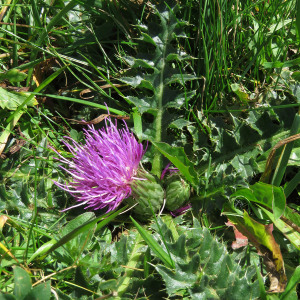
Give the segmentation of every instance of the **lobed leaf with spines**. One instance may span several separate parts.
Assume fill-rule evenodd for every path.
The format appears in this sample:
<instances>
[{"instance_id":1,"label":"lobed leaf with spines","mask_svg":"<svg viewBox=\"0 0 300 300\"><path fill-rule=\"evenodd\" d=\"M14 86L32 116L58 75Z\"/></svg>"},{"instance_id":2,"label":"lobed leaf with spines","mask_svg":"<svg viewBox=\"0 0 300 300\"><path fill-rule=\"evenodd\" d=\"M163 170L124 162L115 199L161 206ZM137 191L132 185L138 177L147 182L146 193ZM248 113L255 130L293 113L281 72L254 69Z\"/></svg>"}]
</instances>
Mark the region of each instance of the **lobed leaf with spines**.
<instances>
[{"instance_id":1,"label":"lobed leaf with spines","mask_svg":"<svg viewBox=\"0 0 300 300\"><path fill-rule=\"evenodd\" d=\"M179 295L193 299L255 299L259 297L259 293L258 282L255 278L256 271L254 266L247 267L243 269L235 262L233 258L227 251L226 247L215 238L211 234L208 229L201 227L198 221L194 219L193 227L181 234L175 243L172 234L166 225L161 222L161 231L167 241L166 244L175 263L175 270L171 270L163 265L158 265L155 267L162 277L165 283L169 297Z\"/></svg>"},{"instance_id":2,"label":"lobed leaf with spines","mask_svg":"<svg viewBox=\"0 0 300 300\"><path fill-rule=\"evenodd\" d=\"M202 199L207 197L211 200L217 197L221 194L230 194L238 186L247 186L246 182L250 180L256 175L263 172L265 167L266 161L273 146L281 140L289 136L291 126L295 112L293 108L278 109L274 109L272 103L265 103L266 111L250 111L247 116L242 118L241 115L228 114L227 118L210 116L206 119L201 120L209 127L211 131L208 139L198 132L193 125L188 125L187 129L191 133L194 143L193 147L197 154L201 150L201 155L195 156L196 169L202 177L199 190L199 194ZM299 157L298 151L299 145L294 148L294 158ZM291 160L288 165L298 165L298 159Z\"/></svg>"},{"instance_id":3,"label":"lobed leaf with spines","mask_svg":"<svg viewBox=\"0 0 300 300\"><path fill-rule=\"evenodd\" d=\"M172 122L176 120L181 116L189 101L196 93L194 90L185 91L187 82L197 79L193 74L186 74L180 66L184 66L191 57L182 50L173 46L173 41L179 37L186 37L182 30L184 23L176 18L176 12L180 7L176 4L167 5L165 1L164 3L157 6L153 6L152 10L156 15L157 22L152 21L147 26L143 25L137 26L141 32L138 42L136 57L127 56L123 58L130 68L130 76L123 76L120 80L135 88L136 95L127 96L128 101L138 108L140 115L147 113L153 116L154 120L147 125L143 130L142 138L158 142L169 142L175 146L176 140L168 135L167 130ZM161 155L158 150L154 150L153 173L159 176L162 168L161 159ZM180 143L179 139L176 141Z\"/></svg>"}]
</instances>

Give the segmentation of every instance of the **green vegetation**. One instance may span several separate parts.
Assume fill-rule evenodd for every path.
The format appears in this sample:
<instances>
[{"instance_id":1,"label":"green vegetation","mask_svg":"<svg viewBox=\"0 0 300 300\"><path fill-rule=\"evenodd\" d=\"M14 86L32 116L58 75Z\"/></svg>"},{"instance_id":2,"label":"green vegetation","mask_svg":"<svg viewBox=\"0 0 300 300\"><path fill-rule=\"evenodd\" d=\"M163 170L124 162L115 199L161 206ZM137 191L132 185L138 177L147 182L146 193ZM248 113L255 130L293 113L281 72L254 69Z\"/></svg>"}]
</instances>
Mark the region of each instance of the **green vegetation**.
<instances>
[{"instance_id":1,"label":"green vegetation","mask_svg":"<svg viewBox=\"0 0 300 300\"><path fill-rule=\"evenodd\" d=\"M299 259L300 241L300 170L300 68L299 47L300 25L300 1L206 0L166 1L0 0L0 294L0 299L285 299L298 299L300 275ZM59 155L72 161L73 153L63 142L68 137L81 144L85 144L84 130L92 123L97 130L106 126L108 117L121 128L125 123L146 150L132 185L132 195L113 211L103 209L92 211L76 205L74 197L56 184L72 183L72 174L60 167Z\"/></svg>"}]
</instances>

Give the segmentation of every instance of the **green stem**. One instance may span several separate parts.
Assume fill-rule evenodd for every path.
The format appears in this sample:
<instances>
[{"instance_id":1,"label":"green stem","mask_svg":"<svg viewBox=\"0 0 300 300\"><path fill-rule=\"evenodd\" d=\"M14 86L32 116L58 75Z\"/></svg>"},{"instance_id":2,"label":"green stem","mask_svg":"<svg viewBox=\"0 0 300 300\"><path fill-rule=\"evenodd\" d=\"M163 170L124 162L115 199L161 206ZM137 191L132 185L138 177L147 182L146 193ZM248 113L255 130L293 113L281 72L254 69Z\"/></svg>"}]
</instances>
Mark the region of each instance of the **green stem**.
<instances>
[{"instance_id":1,"label":"green stem","mask_svg":"<svg viewBox=\"0 0 300 300\"><path fill-rule=\"evenodd\" d=\"M162 24L164 33L162 39L164 43L162 52L161 61L158 63L161 64L160 73L160 83L156 94L157 100L157 114L155 120L155 142L161 142L162 134L162 129L163 107L164 85L164 73L166 64L165 63L166 51L166 47L168 43L169 34L168 33L168 28L165 20L161 19ZM152 168L152 173L159 177L161 176L162 164L162 155L160 151L155 147Z\"/></svg>"},{"instance_id":2,"label":"green stem","mask_svg":"<svg viewBox=\"0 0 300 300\"><path fill-rule=\"evenodd\" d=\"M154 154L154 155L152 167L152 173L157 176L160 177L161 173L162 163L161 155L160 151L156 148L155 147ZM161 133L162 117L163 113L162 109L159 109L155 120L155 130L156 128L155 142L160 142L161 140Z\"/></svg>"}]
</instances>

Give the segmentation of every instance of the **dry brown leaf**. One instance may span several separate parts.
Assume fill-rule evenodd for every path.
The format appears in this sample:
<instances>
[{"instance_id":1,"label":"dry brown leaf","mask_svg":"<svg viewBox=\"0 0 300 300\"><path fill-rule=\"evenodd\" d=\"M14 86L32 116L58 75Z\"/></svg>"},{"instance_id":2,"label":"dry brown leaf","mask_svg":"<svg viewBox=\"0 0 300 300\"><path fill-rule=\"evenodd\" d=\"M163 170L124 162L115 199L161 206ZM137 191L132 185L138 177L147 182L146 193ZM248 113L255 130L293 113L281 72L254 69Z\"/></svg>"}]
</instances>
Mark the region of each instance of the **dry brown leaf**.
<instances>
[{"instance_id":1,"label":"dry brown leaf","mask_svg":"<svg viewBox=\"0 0 300 300\"><path fill-rule=\"evenodd\" d=\"M248 238L245 236L239 231L238 230L232 222L228 221L227 223L224 223L228 226L232 226L233 228L236 240L237 241L233 241L231 247L235 250L248 245Z\"/></svg>"},{"instance_id":2,"label":"dry brown leaf","mask_svg":"<svg viewBox=\"0 0 300 300\"><path fill-rule=\"evenodd\" d=\"M2 229L8 219L9 218L5 215L1 215L0 218L0 229L2 232Z\"/></svg>"},{"instance_id":3,"label":"dry brown leaf","mask_svg":"<svg viewBox=\"0 0 300 300\"><path fill-rule=\"evenodd\" d=\"M81 121L73 119L66 119L73 122L74 122L78 124L86 125L97 124L99 123L108 117L111 117L119 119L126 120L130 119L130 117L128 116L124 116L109 114L101 114L101 115L94 119L90 121Z\"/></svg>"}]
</instances>

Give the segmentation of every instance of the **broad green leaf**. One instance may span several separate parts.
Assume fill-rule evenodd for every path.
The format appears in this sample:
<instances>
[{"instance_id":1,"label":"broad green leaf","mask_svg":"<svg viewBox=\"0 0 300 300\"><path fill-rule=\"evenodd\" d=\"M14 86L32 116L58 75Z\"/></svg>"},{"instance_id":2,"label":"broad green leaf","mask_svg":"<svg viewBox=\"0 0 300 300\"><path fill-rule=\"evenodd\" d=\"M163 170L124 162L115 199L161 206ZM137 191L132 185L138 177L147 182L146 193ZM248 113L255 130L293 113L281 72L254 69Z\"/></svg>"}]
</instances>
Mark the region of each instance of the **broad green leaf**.
<instances>
[{"instance_id":1,"label":"broad green leaf","mask_svg":"<svg viewBox=\"0 0 300 300\"><path fill-rule=\"evenodd\" d=\"M139 223L135 221L132 217L130 217L133 223L137 229L140 234L151 249L164 264L169 268L174 268L174 263L172 259L162 248L158 243L143 227L139 225Z\"/></svg>"},{"instance_id":2,"label":"broad green leaf","mask_svg":"<svg viewBox=\"0 0 300 300\"><path fill-rule=\"evenodd\" d=\"M182 147L172 147L169 145L165 143L161 142L157 142L151 141L154 146L167 158L176 166L184 177L195 187L197 187L198 183L198 177L193 164L187 157Z\"/></svg>"},{"instance_id":3,"label":"broad green leaf","mask_svg":"<svg viewBox=\"0 0 300 300\"><path fill-rule=\"evenodd\" d=\"M130 85L135 88L139 86L143 80L143 77L139 76L135 76L137 77L121 77L123 78L119 80Z\"/></svg>"},{"instance_id":4,"label":"broad green leaf","mask_svg":"<svg viewBox=\"0 0 300 300\"><path fill-rule=\"evenodd\" d=\"M275 219L279 219L280 217L284 212L286 205L286 200L283 189L281 187L277 187L272 185L268 185L260 182L258 182L251 187L255 195L258 200L262 204L267 200L271 205Z\"/></svg>"},{"instance_id":5,"label":"broad green leaf","mask_svg":"<svg viewBox=\"0 0 300 300\"><path fill-rule=\"evenodd\" d=\"M33 288L30 292L26 297L25 300L50 300L51 294L51 288L50 281L46 281L48 282L41 283Z\"/></svg>"},{"instance_id":6,"label":"broad green leaf","mask_svg":"<svg viewBox=\"0 0 300 300\"><path fill-rule=\"evenodd\" d=\"M163 102L165 107L172 107L178 109L183 107L183 105L196 95L196 91L188 91L182 92L182 93L178 91L165 88L164 91L164 97ZM179 115L178 118L180 118Z\"/></svg>"},{"instance_id":7,"label":"broad green leaf","mask_svg":"<svg viewBox=\"0 0 300 300\"><path fill-rule=\"evenodd\" d=\"M83 267L77 266L75 272L74 286L76 286L80 287L77 291L77 297L83 296L85 293L84 289L85 290L89 290L91 287L87 279L85 274L83 273L82 268Z\"/></svg>"},{"instance_id":8,"label":"broad green leaf","mask_svg":"<svg viewBox=\"0 0 300 300\"><path fill-rule=\"evenodd\" d=\"M99 287L100 290L105 290L112 289L112 290L116 288L117 280L115 279L110 279L102 282L100 282Z\"/></svg>"},{"instance_id":9,"label":"broad green leaf","mask_svg":"<svg viewBox=\"0 0 300 300\"><path fill-rule=\"evenodd\" d=\"M299 82L300 80L300 71L296 71L291 74L292 79L293 79L297 82ZM298 100L299 98L299 90L300 89L296 88L296 92L295 94L297 98ZM297 83L294 85L297 87L299 87L299 84Z\"/></svg>"},{"instance_id":10,"label":"broad green leaf","mask_svg":"<svg viewBox=\"0 0 300 300\"><path fill-rule=\"evenodd\" d=\"M0 106L4 109L15 110L31 95L30 93L18 92L12 92L8 91L1 87L0 88ZM38 104L38 103L35 98L36 97L32 97L30 101L26 104L29 106L33 106Z\"/></svg>"},{"instance_id":11,"label":"broad green leaf","mask_svg":"<svg viewBox=\"0 0 300 300\"><path fill-rule=\"evenodd\" d=\"M128 262L128 240L127 236L121 236L119 242L114 245L116 249L116 253L115 258L116 262L121 265L126 265Z\"/></svg>"},{"instance_id":12,"label":"broad green leaf","mask_svg":"<svg viewBox=\"0 0 300 300\"><path fill-rule=\"evenodd\" d=\"M265 225L261 224L250 217L246 211L244 211L244 223L245 227L243 228L247 228L248 235L248 237L250 233L251 238L254 238L254 243L262 244L263 245L273 252L274 256L274 258L276 257L279 261L280 262L281 260L281 267L283 264L282 258L279 246L276 242L273 236L272 232L273 231L269 229L270 226Z\"/></svg>"},{"instance_id":13,"label":"broad green leaf","mask_svg":"<svg viewBox=\"0 0 300 300\"><path fill-rule=\"evenodd\" d=\"M258 201L252 190L249 188L243 188L238 190L230 196L232 197L230 198L244 198L251 202L258 202ZM265 202L264 204L266 205ZM270 206L269 204L268 206Z\"/></svg>"},{"instance_id":14,"label":"broad green leaf","mask_svg":"<svg viewBox=\"0 0 300 300\"><path fill-rule=\"evenodd\" d=\"M286 200L283 189L281 187L277 187L272 185L261 182L258 182L248 188L239 190L230 196L233 198L239 198L241 197L246 199L251 202L255 202L265 206L272 210L274 215L274 218L277 219L284 213L286 205Z\"/></svg>"},{"instance_id":15,"label":"broad green leaf","mask_svg":"<svg viewBox=\"0 0 300 300\"><path fill-rule=\"evenodd\" d=\"M15 267L14 268L14 294L18 300L22 300L30 293L31 289L32 286L30 277L28 273L23 269L17 266Z\"/></svg>"},{"instance_id":16,"label":"broad green leaf","mask_svg":"<svg viewBox=\"0 0 300 300\"><path fill-rule=\"evenodd\" d=\"M179 238L179 234L176 228L176 223L175 225L174 219L171 215L167 214L169 215L162 216L162 219L164 223L165 223L167 227L171 232L174 239L177 240Z\"/></svg>"},{"instance_id":17,"label":"broad green leaf","mask_svg":"<svg viewBox=\"0 0 300 300\"><path fill-rule=\"evenodd\" d=\"M177 263L182 263L186 262L187 257L186 246L186 239L185 235L181 234L178 238L174 243L168 243L168 248L171 253L173 249L173 253L177 256Z\"/></svg>"},{"instance_id":18,"label":"broad green leaf","mask_svg":"<svg viewBox=\"0 0 300 300\"><path fill-rule=\"evenodd\" d=\"M154 64L151 60L143 59L139 59L135 58L135 59L131 57L124 57L123 59L132 67L136 67L151 68L151 70L154 66Z\"/></svg>"},{"instance_id":19,"label":"broad green leaf","mask_svg":"<svg viewBox=\"0 0 300 300\"><path fill-rule=\"evenodd\" d=\"M239 231L249 239L261 254L265 260L267 269L270 274L270 280L275 292L282 292L284 289L287 281L284 268L284 263L280 249L279 245L276 242L272 233L273 225L265 225L261 224L250 217L246 211L244 211L243 218L230 214L226 213L228 218L236 227Z\"/></svg>"},{"instance_id":20,"label":"broad green leaf","mask_svg":"<svg viewBox=\"0 0 300 300\"><path fill-rule=\"evenodd\" d=\"M27 78L27 74L17 69L11 69L4 73L0 73L0 81L7 80L9 80L11 83L20 82L26 79Z\"/></svg>"},{"instance_id":21,"label":"broad green leaf","mask_svg":"<svg viewBox=\"0 0 300 300\"><path fill-rule=\"evenodd\" d=\"M149 276L150 272L150 264L149 264L151 261L151 257L150 248L149 245L145 253L144 258L143 267L144 265L144 278L147 278Z\"/></svg>"},{"instance_id":22,"label":"broad green leaf","mask_svg":"<svg viewBox=\"0 0 300 300\"><path fill-rule=\"evenodd\" d=\"M282 20L282 21L271 25L269 28L267 35L271 35L275 32L286 26L288 24L292 22L294 20L290 19L285 19L287 20Z\"/></svg>"},{"instance_id":23,"label":"broad green leaf","mask_svg":"<svg viewBox=\"0 0 300 300\"><path fill-rule=\"evenodd\" d=\"M178 60L178 61L191 60L192 58L191 56L186 54L180 53L180 55L176 53L172 53L170 54L166 57L166 61L168 62Z\"/></svg>"},{"instance_id":24,"label":"broad green leaf","mask_svg":"<svg viewBox=\"0 0 300 300\"><path fill-rule=\"evenodd\" d=\"M299 251L300 249L300 234L294 229L282 220L279 218L280 219L275 219L272 213L262 207L260 207L263 211L274 224L286 237Z\"/></svg>"},{"instance_id":25,"label":"broad green leaf","mask_svg":"<svg viewBox=\"0 0 300 300\"><path fill-rule=\"evenodd\" d=\"M240 85L235 83L236 84L231 84L231 88L234 93L240 98L238 99L244 103L248 102L249 98L248 94L241 89Z\"/></svg>"}]
</instances>

